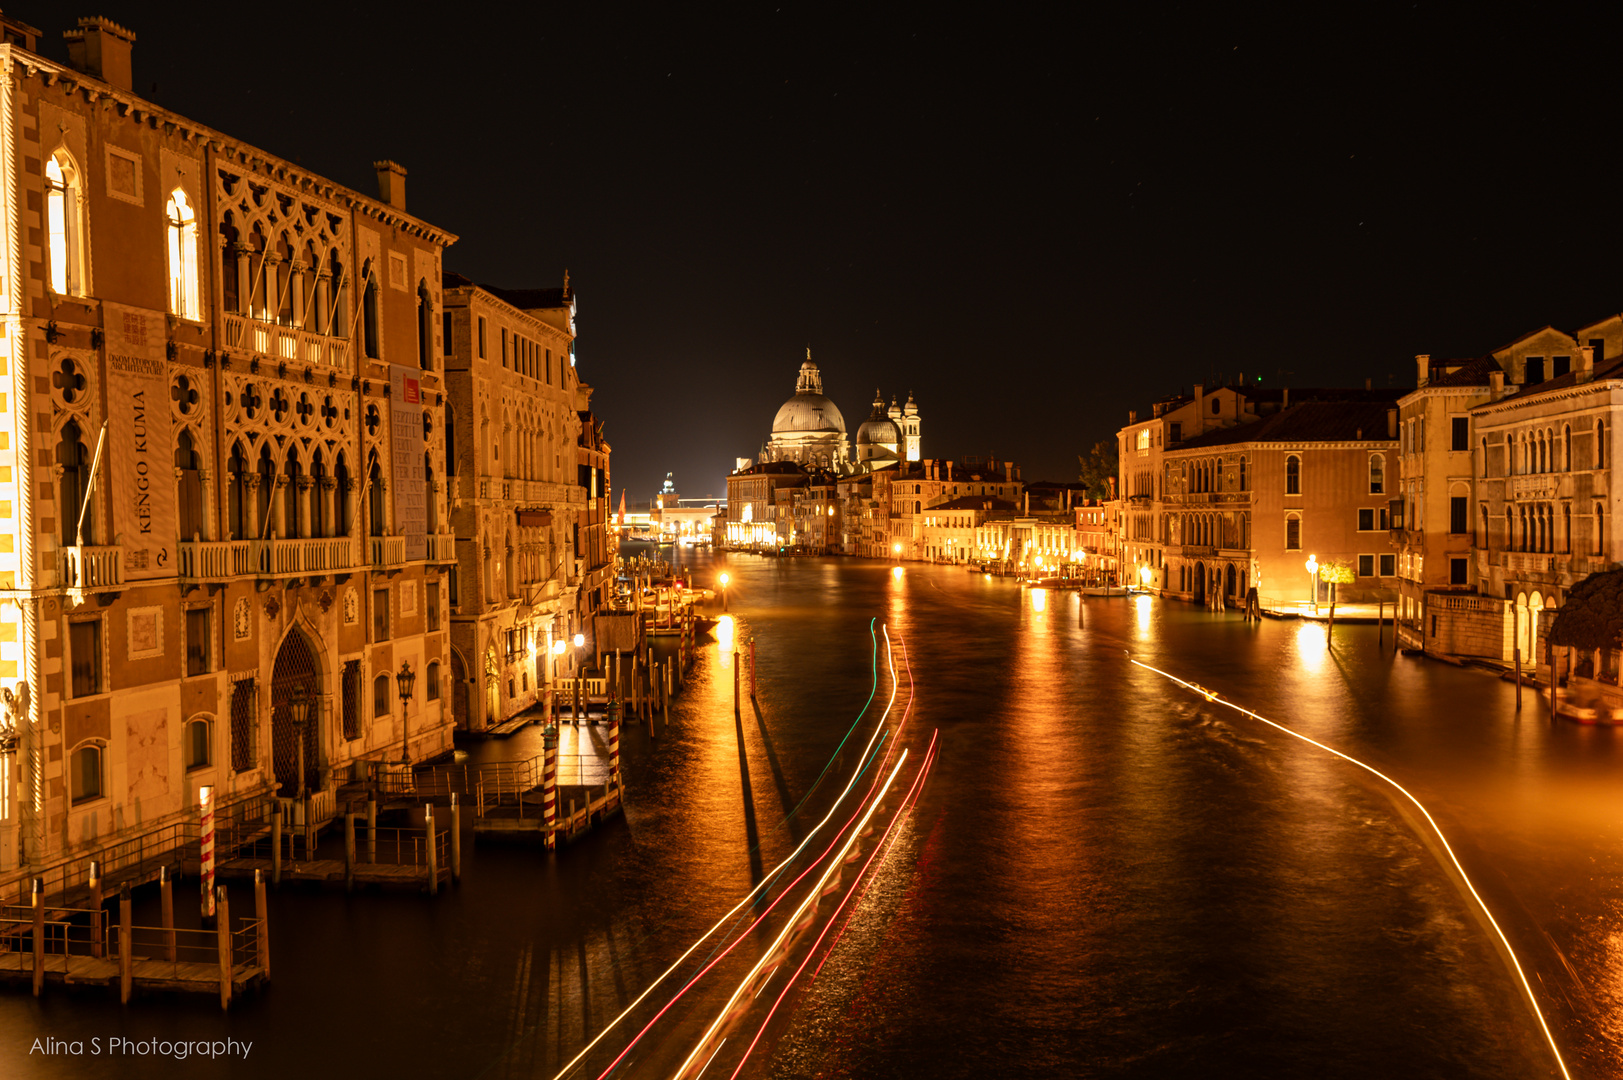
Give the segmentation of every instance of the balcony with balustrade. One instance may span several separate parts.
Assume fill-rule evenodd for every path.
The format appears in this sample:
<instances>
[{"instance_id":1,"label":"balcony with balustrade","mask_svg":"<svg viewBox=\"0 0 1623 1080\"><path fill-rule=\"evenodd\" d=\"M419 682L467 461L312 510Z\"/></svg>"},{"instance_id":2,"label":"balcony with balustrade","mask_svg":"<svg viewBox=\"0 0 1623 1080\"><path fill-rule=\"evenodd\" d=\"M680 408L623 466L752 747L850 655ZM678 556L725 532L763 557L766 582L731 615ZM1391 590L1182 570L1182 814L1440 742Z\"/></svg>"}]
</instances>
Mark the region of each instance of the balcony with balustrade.
<instances>
[{"instance_id":1,"label":"balcony with balustrade","mask_svg":"<svg viewBox=\"0 0 1623 1080\"><path fill-rule=\"evenodd\" d=\"M347 369L350 343L347 339L326 335L295 327L266 322L239 314L225 313L224 318L224 343L227 348L249 351L276 360L299 364Z\"/></svg>"},{"instance_id":2,"label":"balcony with balustrade","mask_svg":"<svg viewBox=\"0 0 1623 1080\"><path fill-rule=\"evenodd\" d=\"M430 563L444 564L456 562L456 537L454 533L432 534L426 535L427 545L426 561Z\"/></svg>"},{"instance_id":3,"label":"balcony with balustrade","mask_svg":"<svg viewBox=\"0 0 1623 1080\"><path fill-rule=\"evenodd\" d=\"M406 538L402 536L371 536L367 538L369 562L374 569L383 569L401 567L406 564L405 545Z\"/></svg>"},{"instance_id":4,"label":"balcony with balustrade","mask_svg":"<svg viewBox=\"0 0 1623 1080\"><path fill-rule=\"evenodd\" d=\"M123 586L123 546L65 546L57 549L57 573L59 587L82 592L103 592L120 590Z\"/></svg>"},{"instance_id":5,"label":"balcony with balustrade","mask_svg":"<svg viewBox=\"0 0 1623 1080\"><path fill-rule=\"evenodd\" d=\"M349 536L282 539L210 541L183 541L178 544L178 575L182 581L223 581L238 577L287 578L332 574L353 570L356 565L354 540Z\"/></svg>"}]
</instances>

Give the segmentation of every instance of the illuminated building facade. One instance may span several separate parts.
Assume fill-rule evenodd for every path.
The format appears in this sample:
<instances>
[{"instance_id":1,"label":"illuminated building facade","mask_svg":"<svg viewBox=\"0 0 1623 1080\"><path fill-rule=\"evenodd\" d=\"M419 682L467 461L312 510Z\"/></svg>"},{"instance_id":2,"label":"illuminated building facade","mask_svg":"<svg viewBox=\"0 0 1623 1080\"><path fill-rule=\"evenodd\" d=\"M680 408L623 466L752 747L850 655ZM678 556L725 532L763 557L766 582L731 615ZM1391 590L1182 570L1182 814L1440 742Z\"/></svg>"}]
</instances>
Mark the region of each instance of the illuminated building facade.
<instances>
[{"instance_id":1,"label":"illuminated building facade","mask_svg":"<svg viewBox=\"0 0 1623 1080\"><path fill-rule=\"evenodd\" d=\"M1371 603L1395 598L1396 562L1382 516L1390 497L1389 468L1397 449L1398 391L1389 391L1390 400L1342 401L1313 401L1292 405L1245 425L1218 429L1186 440L1164 453L1160 503L1164 517L1162 552L1166 592L1193 602L1225 607L1239 607L1253 585L1266 608L1312 601L1314 585L1305 564L1311 554L1321 564L1343 562L1355 576L1355 582L1338 587L1339 600Z\"/></svg>"},{"instance_id":2,"label":"illuminated building facade","mask_svg":"<svg viewBox=\"0 0 1623 1080\"><path fill-rule=\"evenodd\" d=\"M8 20L0 55L0 366L0 684L7 702L0 752L0 886L64 860L195 817L204 785L223 803L284 799L292 821L332 817L337 786L380 762L430 758L450 748L444 587L455 549L437 476L444 475L441 256L454 237L406 212L404 168L379 161L379 198L356 192L145 100L132 91L130 31L97 17L68 32L71 67L42 58L31 30Z\"/></svg>"},{"instance_id":3,"label":"illuminated building facade","mask_svg":"<svg viewBox=\"0 0 1623 1080\"><path fill-rule=\"evenodd\" d=\"M599 534L607 503L606 451L583 472L581 456L587 452L590 387L582 383L574 363L576 298L570 289L504 291L449 273L444 278L446 307L449 489L458 550L451 597L453 709L458 727L475 730L494 726L545 700L553 674L552 642L572 638L595 607L605 555ZM572 647L559 660L558 676L571 677L579 658Z\"/></svg>"}]
</instances>

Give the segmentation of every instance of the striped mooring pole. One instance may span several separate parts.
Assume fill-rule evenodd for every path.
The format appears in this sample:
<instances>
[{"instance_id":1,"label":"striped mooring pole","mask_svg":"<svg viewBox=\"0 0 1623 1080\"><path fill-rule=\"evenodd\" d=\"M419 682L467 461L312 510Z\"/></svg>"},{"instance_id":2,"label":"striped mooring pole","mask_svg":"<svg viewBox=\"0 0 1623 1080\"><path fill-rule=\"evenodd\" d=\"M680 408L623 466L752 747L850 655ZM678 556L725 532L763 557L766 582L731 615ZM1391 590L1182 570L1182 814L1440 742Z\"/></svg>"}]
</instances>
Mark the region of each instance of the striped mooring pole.
<instances>
[{"instance_id":1,"label":"striped mooring pole","mask_svg":"<svg viewBox=\"0 0 1623 1080\"><path fill-rule=\"evenodd\" d=\"M216 902L214 886L215 872L215 812L212 786L202 786L200 790L200 803L201 913L204 919L211 919L215 916Z\"/></svg>"},{"instance_id":2,"label":"striped mooring pole","mask_svg":"<svg viewBox=\"0 0 1623 1080\"><path fill-rule=\"evenodd\" d=\"M609 702L607 709L609 757L609 773L612 782L618 783L619 771L619 745L622 705L618 700ZM650 677L650 686L652 686L652 677Z\"/></svg>"},{"instance_id":3,"label":"striped mooring pole","mask_svg":"<svg viewBox=\"0 0 1623 1080\"><path fill-rule=\"evenodd\" d=\"M558 757L558 728L555 723L544 730L543 787L543 814L546 849L550 851L556 848L555 832L557 821L557 797L556 788Z\"/></svg>"}]
</instances>

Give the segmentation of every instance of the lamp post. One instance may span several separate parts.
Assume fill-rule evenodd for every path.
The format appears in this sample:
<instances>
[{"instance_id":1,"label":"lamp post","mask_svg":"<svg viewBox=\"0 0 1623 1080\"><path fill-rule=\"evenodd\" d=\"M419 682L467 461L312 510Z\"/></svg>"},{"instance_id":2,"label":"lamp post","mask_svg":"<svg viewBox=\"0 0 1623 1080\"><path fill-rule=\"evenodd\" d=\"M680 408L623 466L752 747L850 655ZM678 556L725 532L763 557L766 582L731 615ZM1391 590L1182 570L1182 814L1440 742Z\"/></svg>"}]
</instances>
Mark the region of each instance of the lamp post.
<instances>
[{"instance_id":1,"label":"lamp post","mask_svg":"<svg viewBox=\"0 0 1623 1080\"><path fill-rule=\"evenodd\" d=\"M403 764L410 765L408 711L409 703L412 697L416 676L408 662L403 661L400 671L396 673L397 688L402 707L401 715L403 739Z\"/></svg>"},{"instance_id":2,"label":"lamp post","mask_svg":"<svg viewBox=\"0 0 1623 1080\"><path fill-rule=\"evenodd\" d=\"M585 636L581 633L577 633L573 636L572 643L576 651L573 660L575 666L574 683L574 719L577 725L582 717L582 686L581 682L582 672L580 650L585 646Z\"/></svg>"},{"instance_id":3,"label":"lamp post","mask_svg":"<svg viewBox=\"0 0 1623 1080\"><path fill-rule=\"evenodd\" d=\"M1312 595L1311 607L1314 614L1318 612L1318 576L1319 564L1316 558L1316 554L1311 554L1304 565L1310 576Z\"/></svg>"},{"instance_id":4,"label":"lamp post","mask_svg":"<svg viewBox=\"0 0 1623 1080\"><path fill-rule=\"evenodd\" d=\"M552 678L553 690L553 712L555 724L561 713L561 705L558 699L559 667L560 658L568 646L564 639L560 638L553 642L551 648L553 664Z\"/></svg>"},{"instance_id":5,"label":"lamp post","mask_svg":"<svg viewBox=\"0 0 1623 1080\"><path fill-rule=\"evenodd\" d=\"M289 709L295 732L297 769L297 795L301 805L306 795L305 733L311 702L306 684L300 683L294 689L289 700Z\"/></svg>"}]
</instances>

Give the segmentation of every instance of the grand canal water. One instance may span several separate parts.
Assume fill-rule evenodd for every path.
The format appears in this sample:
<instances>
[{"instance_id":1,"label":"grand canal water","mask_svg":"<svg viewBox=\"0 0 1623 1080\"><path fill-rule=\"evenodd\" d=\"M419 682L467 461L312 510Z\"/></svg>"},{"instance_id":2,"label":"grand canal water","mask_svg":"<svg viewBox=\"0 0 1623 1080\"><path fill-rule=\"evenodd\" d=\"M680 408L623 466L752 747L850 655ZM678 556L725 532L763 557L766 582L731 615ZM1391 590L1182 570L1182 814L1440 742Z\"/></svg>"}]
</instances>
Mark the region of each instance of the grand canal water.
<instances>
[{"instance_id":1,"label":"grand canal water","mask_svg":"<svg viewBox=\"0 0 1623 1080\"><path fill-rule=\"evenodd\" d=\"M1167 682L1132 659L1175 673L1380 768L1410 788L1435 818L1518 955L1573 1076L1623 1076L1623 739L1613 732L1550 723L1544 705L1488 674L1390 654L1373 627L1338 626L1332 651L1319 624L1244 621L1158 600L1035 594L958 570L852 561L731 557L731 609L757 644L759 706L733 722L730 669L710 647L656 742L640 727L626 734L628 814L550 861L534 848L468 846L463 884L440 898L282 890L271 900L274 984L223 1014L205 998L142 999L125 1008L95 995L0 996L0 1077L214 1075L223 1064L90 1056L93 1036L253 1040L231 1076L549 1077L798 842L836 785L810 790L874 688L870 619L888 626L912 711L900 741L917 751L938 731L941 757L826 964L750 1064L750 1075L786 1077L1559 1077L1561 1073L1503 952L1410 813L1377 781L1345 762ZM701 992L669 1017L671 1043L689 1035L721 998ZM29 1054L40 1036L85 1042L84 1056ZM631 1061L637 1075L654 1074L666 1057L650 1045ZM831 772L847 774L856 762L848 749Z\"/></svg>"}]
</instances>

